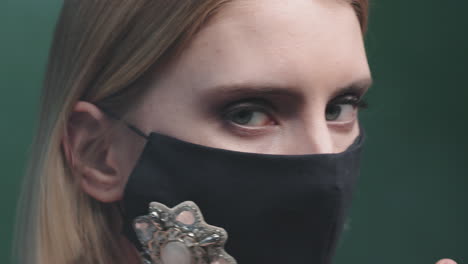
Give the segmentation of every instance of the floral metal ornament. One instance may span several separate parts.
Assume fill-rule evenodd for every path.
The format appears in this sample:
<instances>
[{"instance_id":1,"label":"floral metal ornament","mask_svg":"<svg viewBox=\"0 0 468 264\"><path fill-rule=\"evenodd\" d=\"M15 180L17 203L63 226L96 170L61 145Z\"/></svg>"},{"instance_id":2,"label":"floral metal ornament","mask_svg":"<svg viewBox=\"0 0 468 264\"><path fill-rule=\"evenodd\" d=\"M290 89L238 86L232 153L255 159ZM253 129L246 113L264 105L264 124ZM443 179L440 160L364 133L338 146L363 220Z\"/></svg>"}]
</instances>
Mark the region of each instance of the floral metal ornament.
<instances>
[{"instance_id":1,"label":"floral metal ornament","mask_svg":"<svg viewBox=\"0 0 468 264\"><path fill-rule=\"evenodd\" d=\"M224 245L228 237L226 231L222 228L209 225L205 223L202 215L197 205L189 200L178 205L171 209L160 203L154 202L150 203L149 208L149 215L137 217L134 221L134 228L143 249L142 256L144 264L236 264L235 259L228 254L224 249Z\"/></svg>"}]
</instances>

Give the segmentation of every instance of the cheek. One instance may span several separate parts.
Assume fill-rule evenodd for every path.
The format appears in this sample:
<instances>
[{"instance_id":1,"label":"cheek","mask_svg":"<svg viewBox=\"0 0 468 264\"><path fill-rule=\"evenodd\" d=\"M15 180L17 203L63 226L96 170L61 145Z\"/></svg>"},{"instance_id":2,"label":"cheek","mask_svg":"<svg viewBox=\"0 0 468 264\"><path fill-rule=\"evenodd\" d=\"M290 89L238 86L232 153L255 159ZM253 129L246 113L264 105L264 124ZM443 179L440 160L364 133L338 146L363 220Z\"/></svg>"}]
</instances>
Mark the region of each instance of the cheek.
<instances>
[{"instance_id":1,"label":"cheek","mask_svg":"<svg viewBox=\"0 0 468 264\"><path fill-rule=\"evenodd\" d=\"M344 131L337 130L332 128L330 128L330 132L332 139L334 148L333 152L335 153L339 153L345 151L354 141L359 134L360 133L359 126L359 122L357 119L356 121L350 130Z\"/></svg>"}]
</instances>

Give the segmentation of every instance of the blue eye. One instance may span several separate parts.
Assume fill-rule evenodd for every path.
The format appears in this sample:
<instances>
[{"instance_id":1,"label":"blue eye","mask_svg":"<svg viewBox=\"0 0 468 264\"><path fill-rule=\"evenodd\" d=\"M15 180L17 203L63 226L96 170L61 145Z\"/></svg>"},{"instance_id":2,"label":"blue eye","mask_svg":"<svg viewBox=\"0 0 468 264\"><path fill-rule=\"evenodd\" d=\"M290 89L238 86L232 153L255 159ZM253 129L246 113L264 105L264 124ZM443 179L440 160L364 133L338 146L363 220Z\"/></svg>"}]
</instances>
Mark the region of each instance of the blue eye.
<instances>
[{"instance_id":1,"label":"blue eye","mask_svg":"<svg viewBox=\"0 0 468 264\"><path fill-rule=\"evenodd\" d=\"M269 115L263 111L258 110L249 108L240 108L229 113L226 118L230 121L236 124L244 126L264 126L271 125L275 123L273 119Z\"/></svg>"},{"instance_id":2,"label":"blue eye","mask_svg":"<svg viewBox=\"0 0 468 264\"><path fill-rule=\"evenodd\" d=\"M257 128L267 126L276 125L277 123L272 113L275 111L275 107L271 103L264 99L260 98L248 98L250 99L239 100L232 103L225 107L223 111L223 119L228 122L235 125L246 127Z\"/></svg>"},{"instance_id":3,"label":"blue eye","mask_svg":"<svg viewBox=\"0 0 468 264\"><path fill-rule=\"evenodd\" d=\"M352 121L356 116L358 108L367 108L367 103L359 97L347 95L342 97L335 100L326 107L325 116L327 121L343 122L347 122Z\"/></svg>"},{"instance_id":4,"label":"blue eye","mask_svg":"<svg viewBox=\"0 0 468 264\"><path fill-rule=\"evenodd\" d=\"M356 110L352 105L346 104L341 104L339 105L335 105L327 106L326 115L326 120L329 121L334 121L345 122L353 120L356 114Z\"/></svg>"}]
</instances>

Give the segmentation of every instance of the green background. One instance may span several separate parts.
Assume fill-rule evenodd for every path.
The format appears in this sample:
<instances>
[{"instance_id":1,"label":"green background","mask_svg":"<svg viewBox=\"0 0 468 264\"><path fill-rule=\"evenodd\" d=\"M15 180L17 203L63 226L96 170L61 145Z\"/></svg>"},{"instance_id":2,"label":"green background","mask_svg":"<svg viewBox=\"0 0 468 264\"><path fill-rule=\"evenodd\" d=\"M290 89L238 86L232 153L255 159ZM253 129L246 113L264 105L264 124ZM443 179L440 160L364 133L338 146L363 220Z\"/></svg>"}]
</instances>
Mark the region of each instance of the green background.
<instances>
[{"instance_id":1,"label":"green background","mask_svg":"<svg viewBox=\"0 0 468 264\"><path fill-rule=\"evenodd\" d=\"M349 223L338 251L337 264L361 263L368 264L418 263L431 264L441 258L450 257L461 263L468 263L468 212L466 204L468 200L468 137L467 132L468 124L468 68L468 1L402 0L382 1L372 0L371 15L367 44L369 59L376 83L367 96L371 108L362 112L361 119L367 132L367 140L360 183L354 202ZM0 188L0 263L9 263L15 206L19 191L19 185L34 130L39 93L54 25L62 2L58 0L37 1L29 0L0 0L0 164L2 169Z\"/></svg>"}]
</instances>

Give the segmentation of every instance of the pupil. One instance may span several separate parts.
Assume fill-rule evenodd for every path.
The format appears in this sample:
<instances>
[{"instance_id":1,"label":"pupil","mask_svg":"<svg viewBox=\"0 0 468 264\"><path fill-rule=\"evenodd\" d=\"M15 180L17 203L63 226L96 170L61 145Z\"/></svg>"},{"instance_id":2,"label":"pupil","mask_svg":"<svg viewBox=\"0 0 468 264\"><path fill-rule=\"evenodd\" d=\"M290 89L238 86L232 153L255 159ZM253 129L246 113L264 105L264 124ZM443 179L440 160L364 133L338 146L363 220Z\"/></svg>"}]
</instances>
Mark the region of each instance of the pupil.
<instances>
[{"instance_id":1,"label":"pupil","mask_svg":"<svg viewBox=\"0 0 468 264\"><path fill-rule=\"evenodd\" d=\"M246 110L241 110L243 111L239 111L235 116L235 121L240 124L245 124L249 122L252 118L252 111Z\"/></svg>"},{"instance_id":2,"label":"pupil","mask_svg":"<svg viewBox=\"0 0 468 264\"><path fill-rule=\"evenodd\" d=\"M326 118L328 121L332 121L337 119L339 116L341 112L341 107L338 105L328 105L326 109Z\"/></svg>"}]
</instances>

